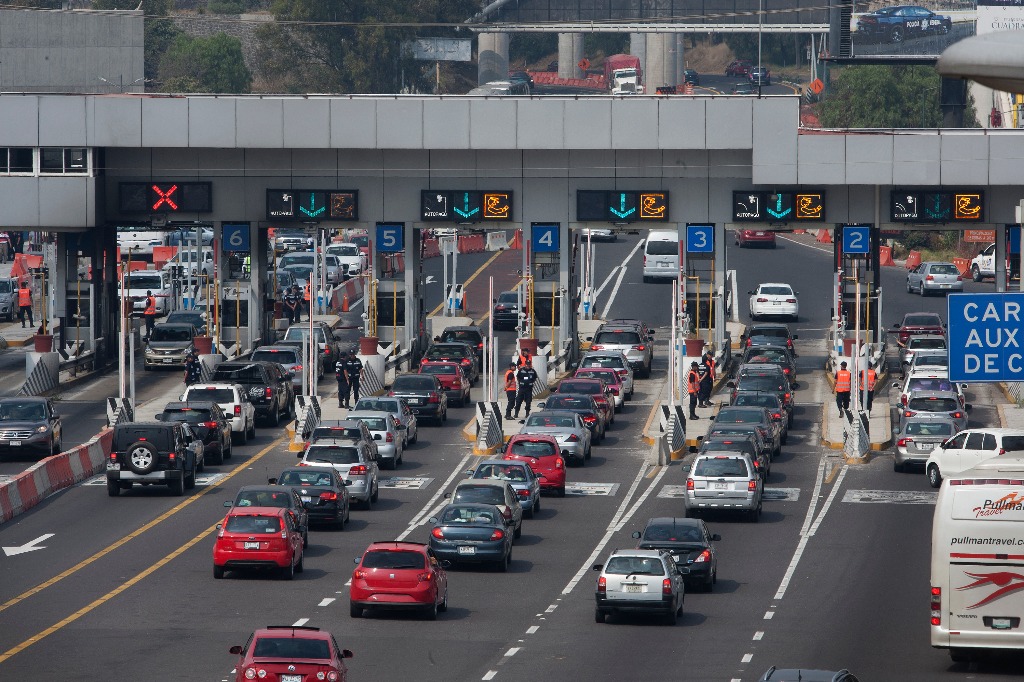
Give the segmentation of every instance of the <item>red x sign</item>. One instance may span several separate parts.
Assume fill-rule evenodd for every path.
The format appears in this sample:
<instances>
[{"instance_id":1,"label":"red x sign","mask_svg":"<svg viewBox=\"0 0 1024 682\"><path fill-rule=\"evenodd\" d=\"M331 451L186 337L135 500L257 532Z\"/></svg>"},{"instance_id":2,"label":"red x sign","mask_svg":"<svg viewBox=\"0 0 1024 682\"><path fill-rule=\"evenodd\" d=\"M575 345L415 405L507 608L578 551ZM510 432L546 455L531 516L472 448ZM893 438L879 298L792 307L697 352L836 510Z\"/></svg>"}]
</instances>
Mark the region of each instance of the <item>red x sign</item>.
<instances>
[{"instance_id":1,"label":"red x sign","mask_svg":"<svg viewBox=\"0 0 1024 682\"><path fill-rule=\"evenodd\" d=\"M164 189L158 185L154 184L151 188L157 200L152 206L152 210L156 210L165 204L169 210L175 211L178 210L178 206L172 196L178 191L178 184L171 185L168 189Z\"/></svg>"}]
</instances>

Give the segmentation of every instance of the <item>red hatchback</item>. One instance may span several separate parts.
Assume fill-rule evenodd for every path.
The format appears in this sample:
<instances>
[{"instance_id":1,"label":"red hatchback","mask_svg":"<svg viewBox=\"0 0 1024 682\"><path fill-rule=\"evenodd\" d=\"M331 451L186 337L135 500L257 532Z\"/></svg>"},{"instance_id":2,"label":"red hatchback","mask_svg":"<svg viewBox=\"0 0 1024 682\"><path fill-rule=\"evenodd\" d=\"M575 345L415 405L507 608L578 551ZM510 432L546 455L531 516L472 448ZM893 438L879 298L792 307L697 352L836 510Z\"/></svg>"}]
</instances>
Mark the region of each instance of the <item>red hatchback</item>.
<instances>
[{"instance_id":1,"label":"red hatchback","mask_svg":"<svg viewBox=\"0 0 1024 682\"><path fill-rule=\"evenodd\" d=\"M736 245L742 248L754 245L764 246L772 248L776 248L776 234L773 230L739 228L735 230L735 241Z\"/></svg>"},{"instance_id":2,"label":"red hatchback","mask_svg":"<svg viewBox=\"0 0 1024 682\"><path fill-rule=\"evenodd\" d=\"M214 578L220 579L230 570L263 569L278 570L285 579L292 579L295 573L303 572L303 534L305 528L297 524L294 514L288 508L266 507L233 507L218 527L218 532L213 550Z\"/></svg>"},{"instance_id":3,"label":"red hatchback","mask_svg":"<svg viewBox=\"0 0 1024 682\"><path fill-rule=\"evenodd\" d=\"M429 361L421 363L418 374L433 374L439 379L450 401L455 401L459 407L463 407L471 401L471 386L460 364L445 362L435 362Z\"/></svg>"},{"instance_id":4,"label":"red hatchback","mask_svg":"<svg viewBox=\"0 0 1024 682\"><path fill-rule=\"evenodd\" d=\"M345 682L347 678L347 669L342 659L353 658L351 650L340 649L332 634L315 627L303 626L270 626L252 633L245 646L232 646L228 652L240 656L235 668L235 682L244 682L248 680L265 680L269 682L304 682L308 680L324 680L328 682Z\"/></svg>"},{"instance_id":5,"label":"red hatchback","mask_svg":"<svg viewBox=\"0 0 1024 682\"><path fill-rule=\"evenodd\" d=\"M540 479L541 490L552 490L560 497L564 497L566 481L566 466L557 441L554 436L539 434L517 434L512 436L506 445L504 459L522 461L528 463L531 469Z\"/></svg>"},{"instance_id":6,"label":"red hatchback","mask_svg":"<svg viewBox=\"0 0 1024 682\"><path fill-rule=\"evenodd\" d=\"M430 621L436 619L438 612L446 612L448 603L448 584L444 565L427 545L413 542L385 541L372 543L361 557L356 557L357 568L353 571L350 588L350 614L352 618L360 618L366 609L413 610L422 611Z\"/></svg>"}]
</instances>

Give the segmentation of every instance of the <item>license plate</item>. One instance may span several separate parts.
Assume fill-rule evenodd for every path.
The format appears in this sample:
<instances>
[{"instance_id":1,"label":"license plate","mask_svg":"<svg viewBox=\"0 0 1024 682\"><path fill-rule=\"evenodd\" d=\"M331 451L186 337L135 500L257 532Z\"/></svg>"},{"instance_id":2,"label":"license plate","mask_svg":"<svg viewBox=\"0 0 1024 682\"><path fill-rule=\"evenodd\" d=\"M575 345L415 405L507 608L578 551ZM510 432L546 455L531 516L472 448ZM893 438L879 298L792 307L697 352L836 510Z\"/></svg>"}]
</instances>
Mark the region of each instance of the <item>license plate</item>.
<instances>
[{"instance_id":1,"label":"license plate","mask_svg":"<svg viewBox=\"0 0 1024 682\"><path fill-rule=\"evenodd\" d=\"M713 489L720 490L728 490L731 485L727 483L717 482L712 484Z\"/></svg>"},{"instance_id":2,"label":"license plate","mask_svg":"<svg viewBox=\"0 0 1024 682\"><path fill-rule=\"evenodd\" d=\"M952 284L941 284L942 288L951 288L952 286Z\"/></svg>"},{"instance_id":3,"label":"license plate","mask_svg":"<svg viewBox=\"0 0 1024 682\"><path fill-rule=\"evenodd\" d=\"M164 358L162 363L169 364L173 363L173 358Z\"/></svg>"},{"instance_id":4,"label":"license plate","mask_svg":"<svg viewBox=\"0 0 1024 682\"><path fill-rule=\"evenodd\" d=\"M116 462L108 462L107 468L108 470L119 471L120 469L120 464Z\"/></svg>"},{"instance_id":5,"label":"license plate","mask_svg":"<svg viewBox=\"0 0 1024 682\"><path fill-rule=\"evenodd\" d=\"M295 675L285 674L280 677L281 682L302 682L302 675Z\"/></svg>"},{"instance_id":6,"label":"license plate","mask_svg":"<svg viewBox=\"0 0 1024 682\"><path fill-rule=\"evenodd\" d=\"M260 542L244 542L244 549L251 550L256 550L260 549Z\"/></svg>"},{"instance_id":7,"label":"license plate","mask_svg":"<svg viewBox=\"0 0 1024 682\"><path fill-rule=\"evenodd\" d=\"M415 398L410 400L411 405L412 404L419 405L425 404L425 400L421 398Z\"/></svg>"},{"instance_id":8,"label":"license plate","mask_svg":"<svg viewBox=\"0 0 1024 682\"><path fill-rule=\"evenodd\" d=\"M18 440L11 440L9 444L10 446L14 447L18 447L22 445L22 441Z\"/></svg>"},{"instance_id":9,"label":"license plate","mask_svg":"<svg viewBox=\"0 0 1024 682\"><path fill-rule=\"evenodd\" d=\"M311 497L305 496L300 497L300 498L303 503L308 503L311 501Z\"/></svg>"},{"instance_id":10,"label":"license plate","mask_svg":"<svg viewBox=\"0 0 1024 682\"><path fill-rule=\"evenodd\" d=\"M1011 618L992 618L992 629L1011 629Z\"/></svg>"},{"instance_id":11,"label":"license plate","mask_svg":"<svg viewBox=\"0 0 1024 682\"><path fill-rule=\"evenodd\" d=\"M623 586L625 592L630 593L638 593L643 592L643 584L627 584Z\"/></svg>"},{"instance_id":12,"label":"license plate","mask_svg":"<svg viewBox=\"0 0 1024 682\"><path fill-rule=\"evenodd\" d=\"M672 555L673 561L677 563L681 562L683 560L682 559L681 555Z\"/></svg>"},{"instance_id":13,"label":"license plate","mask_svg":"<svg viewBox=\"0 0 1024 682\"><path fill-rule=\"evenodd\" d=\"M765 236L765 232L761 231L757 231L755 234L755 236Z\"/></svg>"},{"instance_id":14,"label":"license plate","mask_svg":"<svg viewBox=\"0 0 1024 682\"><path fill-rule=\"evenodd\" d=\"M660 267L666 268L671 267L672 264L668 262L660 262L659 264L659 268Z\"/></svg>"},{"instance_id":15,"label":"license plate","mask_svg":"<svg viewBox=\"0 0 1024 682\"><path fill-rule=\"evenodd\" d=\"M474 555L477 548L470 546L459 546L457 552L461 555Z\"/></svg>"}]
</instances>

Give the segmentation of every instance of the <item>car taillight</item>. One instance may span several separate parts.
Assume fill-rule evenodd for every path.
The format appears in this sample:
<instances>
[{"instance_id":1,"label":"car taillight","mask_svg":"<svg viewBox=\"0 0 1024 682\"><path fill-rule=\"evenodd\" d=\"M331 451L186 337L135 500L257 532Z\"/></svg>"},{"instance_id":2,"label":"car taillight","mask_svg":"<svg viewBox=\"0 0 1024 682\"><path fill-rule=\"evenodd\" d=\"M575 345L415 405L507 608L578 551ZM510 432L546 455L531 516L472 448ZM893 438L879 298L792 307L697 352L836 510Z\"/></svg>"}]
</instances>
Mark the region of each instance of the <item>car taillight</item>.
<instances>
[{"instance_id":1,"label":"car taillight","mask_svg":"<svg viewBox=\"0 0 1024 682\"><path fill-rule=\"evenodd\" d=\"M773 419L780 420L781 420L781 413L773 413L772 415Z\"/></svg>"},{"instance_id":2,"label":"car taillight","mask_svg":"<svg viewBox=\"0 0 1024 682\"><path fill-rule=\"evenodd\" d=\"M665 578L662 584L662 595L672 595L672 583L671 579Z\"/></svg>"},{"instance_id":3,"label":"car taillight","mask_svg":"<svg viewBox=\"0 0 1024 682\"><path fill-rule=\"evenodd\" d=\"M302 467L310 466L307 462L303 461L301 461L296 465Z\"/></svg>"},{"instance_id":4,"label":"car taillight","mask_svg":"<svg viewBox=\"0 0 1024 682\"><path fill-rule=\"evenodd\" d=\"M617 395L619 394L619 390L617 387L613 386L608 389L614 394L612 395Z\"/></svg>"},{"instance_id":5,"label":"car taillight","mask_svg":"<svg viewBox=\"0 0 1024 682\"><path fill-rule=\"evenodd\" d=\"M394 441L393 434L389 432L386 435L385 441L390 443Z\"/></svg>"},{"instance_id":6,"label":"car taillight","mask_svg":"<svg viewBox=\"0 0 1024 682\"><path fill-rule=\"evenodd\" d=\"M624 378L628 375L628 371L625 369L617 369L616 372L617 373L619 377Z\"/></svg>"},{"instance_id":7,"label":"car taillight","mask_svg":"<svg viewBox=\"0 0 1024 682\"><path fill-rule=\"evenodd\" d=\"M320 493L320 499L323 501L336 501L338 498L338 493L331 491L325 491Z\"/></svg>"},{"instance_id":8,"label":"car taillight","mask_svg":"<svg viewBox=\"0 0 1024 682\"><path fill-rule=\"evenodd\" d=\"M926 276L926 281L934 281L934 276L929 274L929 275Z\"/></svg>"},{"instance_id":9,"label":"car taillight","mask_svg":"<svg viewBox=\"0 0 1024 682\"><path fill-rule=\"evenodd\" d=\"M914 442L914 438L902 438L897 441L897 447L906 447L908 443Z\"/></svg>"},{"instance_id":10,"label":"car taillight","mask_svg":"<svg viewBox=\"0 0 1024 682\"><path fill-rule=\"evenodd\" d=\"M793 298L787 298L786 301L788 303L796 303L797 301L797 299Z\"/></svg>"},{"instance_id":11,"label":"car taillight","mask_svg":"<svg viewBox=\"0 0 1024 682\"><path fill-rule=\"evenodd\" d=\"M330 682L337 682L340 678L339 673L333 670L326 673L326 679Z\"/></svg>"},{"instance_id":12,"label":"car taillight","mask_svg":"<svg viewBox=\"0 0 1024 682\"><path fill-rule=\"evenodd\" d=\"M757 297L757 302L768 302L768 299L763 297L759 297L758 299Z\"/></svg>"},{"instance_id":13,"label":"car taillight","mask_svg":"<svg viewBox=\"0 0 1024 682\"><path fill-rule=\"evenodd\" d=\"M566 437L566 442L579 442L579 437L574 433L567 438Z\"/></svg>"},{"instance_id":14,"label":"car taillight","mask_svg":"<svg viewBox=\"0 0 1024 682\"><path fill-rule=\"evenodd\" d=\"M637 346L632 346L633 349L641 351L644 351L646 347L643 345L635 345Z\"/></svg>"},{"instance_id":15,"label":"car taillight","mask_svg":"<svg viewBox=\"0 0 1024 682\"><path fill-rule=\"evenodd\" d=\"M261 669L258 671L254 668L247 668L243 676L247 679L255 679L259 675L261 678L265 678L266 675L266 671Z\"/></svg>"},{"instance_id":16,"label":"car taillight","mask_svg":"<svg viewBox=\"0 0 1024 682\"><path fill-rule=\"evenodd\" d=\"M169 460L171 460L173 462L176 458L176 453L173 451L171 451L168 456Z\"/></svg>"},{"instance_id":17,"label":"car taillight","mask_svg":"<svg viewBox=\"0 0 1024 682\"><path fill-rule=\"evenodd\" d=\"M236 404L233 408L233 412L234 416L241 416L241 406Z\"/></svg>"},{"instance_id":18,"label":"car taillight","mask_svg":"<svg viewBox=\"0 0 1024 682\"><path fill-rule=\"evenodd\" d=\"M748 338L746 342L746 347L751 347L752 345L752 340Z\"/></svg>"},{"instance_id":19,"label":"car taillight","mask_svg":"<svg viewBox=\"0 0 1024 682\"><path fill-rule=\"evenodd\" d=\"M293 368L293 371L302 371L303 367L300 363L299 365L295 365Z\"/></svg>"},{"instance_id":20,"label":"car taillight","mask_svg":"<svg viewBox=\"0 0 1024 682\"><path fill-rule=\"evenodd\" d=\"M464 365L465 366L469 365L472 361L468 358L462 358L460 362L460 364Z\"/></svg>"},{"instance_id":21,"label":"car taillight","mask_svg":"<svg viewBox=\"0 0 1024 682\"><path fill-rule=\"evenodd\" d=\"M367 571L358 569L353 572L353 579L365 579L369 573Z\"/></svg>"},{"instance_id":22,"label":"car taillight","mask_svg":"<svg viewBox=\"0 0 1024 682\"><path fill-rule=\"evenodd\" d=\"M591 350L599 350L603 349L603 346L599 344L592 344L590 347Z\"/></svg>"},{"instance_id":23,"label":"car taillight","mask_svg":"<svg viewBox=\"0 0 1024 682\"><path fill-rule=\"evenodd\" d=\"M584 415L583 418L584 422L588 424L591 424L596 422L596 416L592 415Z\"/></svg>"},{"instance_id":24,"label":"car taillight","mask_svg":"<svg viewBox=\"0 0 1024 682\"><path fill-rule=\"evenodd\" d=\"M791 393L788 393L788 392L784 394L784 399L787 403L791 398Z\"/></svg>"},{"instance_id":25,"label":"car taillight","mask_svg":"<svg viewBox=\"0 0 1024 682\"><path fill-rule=\"evenodd\" d=\"M686 489L689 490L694 490L694 480L691 478L687 478L686 485Z\"/></svg>"},{"instance_id":26,"label":"car taillight","mask_svg":"<svg viewBox=\"0 0 1024 682\"><path fill-rule=\"evenodd\" d=\"M326 355L330 355L331 354L331 350L329 346L325 346L324 350L324 354Z\"/></svg>"},{"instance_id":27,"label":"car taillight","mask_svg":"<svg viewBox=\"0 0 1024 682\"><path fill-rule=\"evenodd\" d=\"M783 368L784 375L785 374L789 374L791 370L788 368Z\"/></svg>"},{"instance_id":28,"label":"car taillight","mask_svg":"<svg viewBox=\"0 0 1024 682\"><path fill-rule=\"evenodd\" d=\"M433 576L432 572L428 571L417 574L417 578L418 582L428 582L432 580Z\"/></svg>"},{"instance_id":29,"label":"car taillight","mask_svg":"<svg viewBox=\"0 0 1024 682\"><path fill-rule=\"evenodd\" d=\"M904 415L904 417L909 417L914 416L915 412L910 410L905 410Z\"/></svg>"},{"instance_id":30,"label":"car taillight","mask_svg":"<svg viewBox=\"0 0 1024 682\"><path fill-rule=\"evenodd\" d=\"M710 549L705 549L697 558L693 560L695 564L696 563L703 563L709 561L711 557Z\"/></svg>"},{"instance_id":31,"label":"car taillight","mask_svg":"<svg viewBox=\"0 0 1024 682\"><path fill-rule=\"evenodd\" d=\"M272 390L270 387L266 387L265 390L265 397L269 399L270 398L272 398L273 394Z\"/></svg>"},{"instance_id":32,"label":"car taillight","mask_svg":"<svg viewBox=\"0 0 1024 682\"><path fill-rule=\"evenodd\" d=\"M600 576L598 580L597 589L598 593L603 595L606 594L607 585L607 581L605 576Z\"/></svg>"},{"instance_id":33,"label":"car taillight","mask_svg":"<svg viewBox=\"0 0 1024 682\"><path fill-rule=\"evenodd\" d=\"M555 467L556 469L560 469L564 468L564 461L561 457L557 457L555 461Z\"/></svg>"},{"instance_id":34,"label":"car taillight","mask_svg":"<svg viewBox=\"0 0 1024 682\"><path fill-rule=\"evenodd\" d=\"M518 496L522 498L528 498L530 493L529 494L529 490L525 489L518 489L517 492Z\"/></svg>"},{"instance_id":35,"label":"car taillight","mask_svg":"<svg viewBox=\"0 0 1024 682\"><path fill-rule=\"evenodd\" d=\"M387 395L390 397L394 397L396 395L394 391L392 390L390 390Z\"/></svg>"},{"instance_id":36,"label":"car taillight","mask_svg":"<svg viewBox=\"0 0 1024 682\"><path fill-rule=\"evenodd\" d=\"M748 491L756 491L757 486L757 482L756 479L753 479L748 481Z\"/></svg>"},{"instance_id":37,"label":"car taillight","mask_svg":"<svg viewBox=\"0 0 1024 682\"><path fill-rule=\"evenodd\" d=\"M494 541L495 540L500 540L504 538L505 534L502 530L495 530L490 537L490 540Z\"/></svg>"},{"instance_id":38,"label":"car taillight","mask_svg":"<svg viewBox=\"0 0 1024 682\"><path fill-rule=\"evenodd\" d=\"M941 611L942 607L941 592L941 587L935 587L931 587L930 603L931 617L930 621L931 625L936 626L941 625Z\"/></svg>"},{"instance_id":39,"label":"car taillight","mask_svg":"<svg viewBox=\"0 0 1024 682\"><path fill-rule=\"evenodd\" d=\"M905 393L903 396L902 394L900 401L902 405L906 406L908 402L908 397Z\"/></svg>"},{"instance_id":40,"label":"car taillight","mask_svg":"<svg viewBox=\"0 0 1024 682\"><path fill-rule=\"evenodd\" d=\"M440 403L440 395L435 392L436 393L431 393L429 397L428 398L428 403Z\"/></svg>"},{"instance_id":41,"label":"car taillight","mask_svg":"<svg viewBox=\"0 0 1024 682\"><path fill-rule=\"evenodd\" d=\"M352 466L349 470L349 475L364 475L367 473L367 469L365 465L356 465Z\"/></svg>"},{"instance_id":42,"label":"car taillight","mask_svg":"<svg viewBox=\"0 0 1024 682\"><path fill-rule=\"evenodd\" d=\"M478 344L478 348L481 349L483 348L483 342L481 342Z\"/></svg>"},{"instance_id":43,"label":"car taillight","mask_svg":"<svg viewBox=\"0 0 1024 682\"><path fill-rule=\"evenodd\" d=\"M435 538L440 539L444 539L443 531L438 526L431 530L431 535Z\"/></svg>"},{"instance_id":44,"label":"car taillight","mask_svg":"<svg viewBox=\"0 0 1024 682\"><path fill-rule=\"evenodd\" d=\"M117 459L117 453L115 452L111 452L110 455L110 460L112 461L116 461Z\"/></svg>"},{"instance_id":45,"label":"car taillight","mask_svg":"<svg viewBox=\"0 0 1024 682\"><path fill-rule=\"evenodd\" d=\"M962 282L963 281L963 277L960 275L957 276L957 281L960 282Z\"/></svg>"}]
</instances>

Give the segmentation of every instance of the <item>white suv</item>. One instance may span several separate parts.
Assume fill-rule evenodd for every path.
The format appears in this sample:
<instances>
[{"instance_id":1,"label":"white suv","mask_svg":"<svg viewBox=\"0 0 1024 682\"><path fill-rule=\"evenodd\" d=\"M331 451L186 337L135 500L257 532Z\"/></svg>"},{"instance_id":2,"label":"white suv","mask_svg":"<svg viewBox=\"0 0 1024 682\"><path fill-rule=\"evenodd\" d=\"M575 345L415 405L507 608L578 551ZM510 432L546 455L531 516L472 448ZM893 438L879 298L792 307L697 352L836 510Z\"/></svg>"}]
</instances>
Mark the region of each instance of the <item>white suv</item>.
<instances>
[{"instance_id":1,"label":"white suv","mask_svg":"<svg viewBox=\"0 0 1024 682\"><path fill-rule=\"evenodd\" d=\"M942 478L958 474L972 468L984 460L1003 455L1014 456L1024 455L1024 430L1000 428L982 428L962 431L939 445L932 452L925 463L925 471L930 484L934 488L940 487Z\"/></svg>"},{"instance_id":2,"label":"white suv","mask_svg":"<svg viewBox=\"0 0 1024 682\"><path fill-rule=\"evenodd\" d=\"M217 403L224 412L231 424L233 443L245 444L249 438L255 438L255 406L249 401L244 387L238 384L220 383L207 383L189 385L178 400L185 401L207 401Z\"/></svg>"},{"instance_id":3,"label":"white suv","mask_svg":"<svg viewBox=\"0 0 1024 682\"><path fill-rule=\"evenodd\" d=\"M702 511L711 510L742 511L750 522L756 522L760 515L762 506L763 484L761 477L749 456L745 454L719 453L708 453L696 457L687 476L684 502L687 516L692 518Z\"/></svg>"},{"instance_id":4,"label":"white suv","mask_svg":"<svg viewBox=\"0 0 1024 682\"><path fill-rule=\"evenodd\" d=\"M678 567L670 554L662 550L629 549L613 551L604 564L595 564L592 569L600 572L596 587L595 622L604 623L608 614L622 612L634 612L660 614L668 624L674 624L682 613L685 594L684 575L689 574L689 568Z\"/></svg>"}]
</instances>

